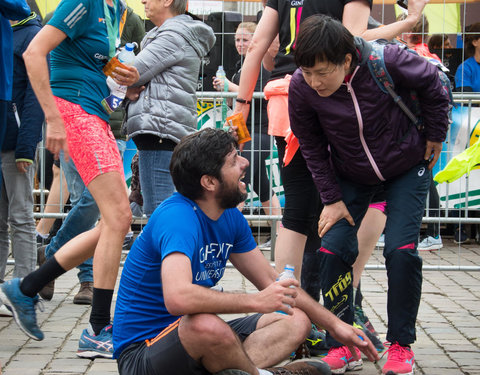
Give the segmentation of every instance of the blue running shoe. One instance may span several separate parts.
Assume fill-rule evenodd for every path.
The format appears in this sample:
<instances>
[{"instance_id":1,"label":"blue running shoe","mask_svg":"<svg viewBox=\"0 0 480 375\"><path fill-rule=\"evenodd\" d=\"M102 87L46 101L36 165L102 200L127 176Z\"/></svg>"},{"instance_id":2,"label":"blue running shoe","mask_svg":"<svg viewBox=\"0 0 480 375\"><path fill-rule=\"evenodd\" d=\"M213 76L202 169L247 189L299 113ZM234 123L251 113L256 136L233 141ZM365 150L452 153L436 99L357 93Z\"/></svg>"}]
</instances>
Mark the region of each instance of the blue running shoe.
<instances>
[{"instance_id":1,"label":"blue running shoe","mask_svg":"<svg viewBox=\"0 0 480 375\"><path fill-rule=\"evenodd\" d=\"M39 300L38 295L33 298L24 295L20 290L21 279L15 278L2 284L0 287L0 299L9 309L13 314L14 320L23 332L32 339L40 341L44 339L44 333L38 328L35 307Z\"/></svg>"},{"instance_id":2,"label":"blue running shoe","mask_svg":"<svg viewBox=\"0 0 480 375\"><path fill-rule=\"evenodd\" d=\"M88 328L83 330L82 334L79 341L79 347L77 351L77 356L84 358L92 359L99 357L108 358L112 358L113 353L113 349L112 336L113 328L111 324L103 328L99 334L95 335L92 328L90 324Z\"/></svg>"}]
</instances>

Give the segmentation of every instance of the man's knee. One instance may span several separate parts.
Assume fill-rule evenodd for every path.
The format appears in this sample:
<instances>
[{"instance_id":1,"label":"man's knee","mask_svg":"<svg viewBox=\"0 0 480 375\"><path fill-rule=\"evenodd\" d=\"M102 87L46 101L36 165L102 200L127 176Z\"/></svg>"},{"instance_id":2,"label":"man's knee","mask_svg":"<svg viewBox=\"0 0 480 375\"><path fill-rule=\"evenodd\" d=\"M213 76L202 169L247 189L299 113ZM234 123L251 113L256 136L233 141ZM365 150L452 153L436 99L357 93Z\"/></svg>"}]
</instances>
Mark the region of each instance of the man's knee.
<instances>
[{"instance_id":1,"label":"man's knee","mask_svg":"<svg viewBox=\"0 0 480 375\"><path fill-rule=\"evenodd\" d=\"M184 316L179 327L179 336L183 345L187 342L196 342L205 347L205 349L212 345L221 345L228 346L238 342L238 339L232 329L224 321L214 314L196 314L192 315Z\"/></svg>"}]
</instances>

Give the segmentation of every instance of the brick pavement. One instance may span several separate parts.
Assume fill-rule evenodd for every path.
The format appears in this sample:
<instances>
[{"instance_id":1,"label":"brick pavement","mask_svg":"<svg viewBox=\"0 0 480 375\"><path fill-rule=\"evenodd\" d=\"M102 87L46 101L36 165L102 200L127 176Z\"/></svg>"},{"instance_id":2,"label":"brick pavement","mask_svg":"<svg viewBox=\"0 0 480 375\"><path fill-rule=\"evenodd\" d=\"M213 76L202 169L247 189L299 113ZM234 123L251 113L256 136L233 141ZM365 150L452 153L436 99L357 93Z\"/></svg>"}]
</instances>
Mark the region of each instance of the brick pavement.
<instances>
[{"instance_id":1,"label":"brick pavement","mask_svg":"<svg viewBox=\"0 0 480 375\"><path fill-rule=\"evenodd\" d=\"M424 278L422 300L417 323L417 341L413 347L416 355L417 367L416 374L440 375L472 374L480 374L480 272L447 271L425 271ZM47 375L74 374L106 375L117 374L115 361L100 359L92 361L75 357L78 339L83 328L87 325L89 314L89 307L72 304L73 297L78 290L78 280L74 270L57 279L54 298L49 302L45 302L45 310L38 315L40 325L45 334L45 340L38 342L27 338L16 326L11 318L0 317L0 361L4 375L26 375L43 374ZM362 281L365 311L384 340L386 332L386 275L384 270L365 271ZM480 246L476 244L457 246L450 240L444 238L444 248L437 252L423 252L424 264L437 265L480 265ZM254 291L253 287L233 269L228 269L222 283L225 290ZM381 374L381 368L385 359L376 364L365 362L363 371L352 372L352 374L374 375ZM369 264L377 264L382 263L381 251L376 250ZM7 279L11 276L11 267L9 265Z\"/></svg>"}]
</instances>

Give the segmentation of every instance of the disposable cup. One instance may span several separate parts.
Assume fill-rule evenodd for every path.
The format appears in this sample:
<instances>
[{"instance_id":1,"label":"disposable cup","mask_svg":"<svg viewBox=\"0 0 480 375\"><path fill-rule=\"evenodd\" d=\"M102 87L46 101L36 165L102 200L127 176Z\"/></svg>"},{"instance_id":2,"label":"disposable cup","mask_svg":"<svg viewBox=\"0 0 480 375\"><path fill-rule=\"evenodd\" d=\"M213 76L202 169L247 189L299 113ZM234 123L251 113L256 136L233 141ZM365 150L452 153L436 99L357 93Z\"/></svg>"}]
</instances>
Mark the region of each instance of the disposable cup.
<instances>
[{"instance_id":1,"label":"disposable cup","mask_svg":"<svg viewBox=\"0 0 480 375\"><path fill-rule=\"evenodd\" d=\"M247 142L251 140L251 137L247 127L242 113L240 112L226 118L226 121L229 127L235 126L238 138L238 142L239 144Z\"/></svg>"}]
</instances>

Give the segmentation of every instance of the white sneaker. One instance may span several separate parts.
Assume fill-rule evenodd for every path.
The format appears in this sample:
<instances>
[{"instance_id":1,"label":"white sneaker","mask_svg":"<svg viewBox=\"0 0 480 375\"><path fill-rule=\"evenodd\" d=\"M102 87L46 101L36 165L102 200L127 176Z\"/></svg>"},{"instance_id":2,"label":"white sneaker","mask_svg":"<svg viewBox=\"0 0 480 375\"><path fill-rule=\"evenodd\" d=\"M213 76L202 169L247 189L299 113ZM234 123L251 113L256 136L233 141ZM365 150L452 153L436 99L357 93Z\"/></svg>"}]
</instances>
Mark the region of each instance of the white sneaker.
<instances>
[{"instance_id":1,"label":"white sneaker","mask_svg":"<svg viewBox=\"0 0 480 375\"><path fill-rule=\"evenodd\" d=\"M262 244L258 245L258 248L261 250L271 250L271 239L269 239L269 240Z\"/></svg>"},{"instance_id":2,"label":"white sneaker","mask_svg":"<svg viewBox=\"0 0 480 375\"><path fill-rule=\"evenodd\" d=\"M0 317L11 317L13 316L11 311L2 303L0 301Z\"/></svg>"},{"instance_id":3,"label":"white sneaker","mask_svg":"<svg viewBox=\"0 0 480 375\"><path fill-rule=\"evenodd\" d=\"M417 249L419 251L428 251L437 250L443 247L441 236L440 235L437 237L427 236L418 244Z\"/></svg>"},{"instance_id":4,"label":"white sneaker","mask_svg":"<svg viewBox=\"0 0 480 375\"><path fill-rule=\"evenodd\" d=\"M383 248L385 245L385 235L382 233L376 244L376 248L377 247Z\"/></svg>"}]
</instances>

